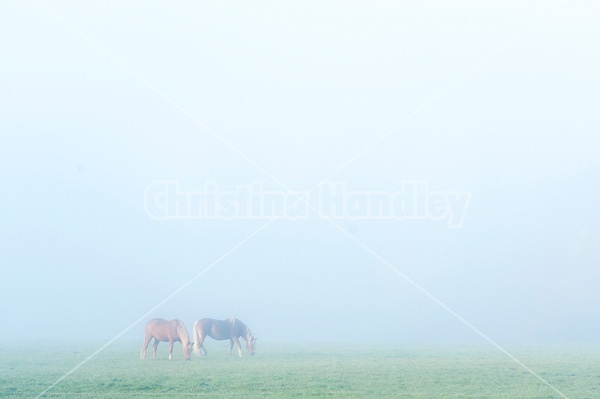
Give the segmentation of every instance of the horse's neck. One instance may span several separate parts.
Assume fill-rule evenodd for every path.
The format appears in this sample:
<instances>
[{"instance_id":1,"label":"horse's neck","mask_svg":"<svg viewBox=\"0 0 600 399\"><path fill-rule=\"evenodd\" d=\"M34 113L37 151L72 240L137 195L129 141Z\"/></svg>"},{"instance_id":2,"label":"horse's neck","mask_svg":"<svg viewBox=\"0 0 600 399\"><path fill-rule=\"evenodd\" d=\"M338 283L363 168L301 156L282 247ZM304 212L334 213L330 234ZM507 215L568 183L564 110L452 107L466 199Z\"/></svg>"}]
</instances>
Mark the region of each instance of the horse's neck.
<instances>
[{"instance_id":1,"label":"horse's neck","mask_svg":"<svg viewBox=\"0 0 600 399\"><path fill-rule=\"evenodd\" d=\"M177 325L177 334L179 337L181 342L184 346L188 344L189 342L189 337L187 333L187 331L184 325L180 320Z\"/></svg>"},{"instance_id":2,"label":"horse's neck","mask_svg":"<svg viewBox=\"0 0 600 399\"><path fill-rule=\"evenodd\" d=\"M252 338L252 333L250 329L245 325L243 325L243 332L242 334L245 340L249 342Z\"/></svg>"}]
</instances>

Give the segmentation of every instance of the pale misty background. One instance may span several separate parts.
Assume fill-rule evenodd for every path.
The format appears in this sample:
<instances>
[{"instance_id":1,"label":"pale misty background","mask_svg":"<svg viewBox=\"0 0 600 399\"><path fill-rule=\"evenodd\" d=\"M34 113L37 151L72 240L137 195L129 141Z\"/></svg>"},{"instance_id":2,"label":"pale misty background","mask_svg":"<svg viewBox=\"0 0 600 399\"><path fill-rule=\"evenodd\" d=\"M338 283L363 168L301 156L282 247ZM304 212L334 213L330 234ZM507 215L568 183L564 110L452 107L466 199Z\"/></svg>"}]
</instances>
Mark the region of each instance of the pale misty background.
<instances>
[{"instance_id":1,"label":"pale misty background","mask_svg":"<svg viewBox=\"0 0 600 399\"><path fill-rule=\"evenodd\" d=\"M178 180L183 188L199 190L210 180L227 189L257 181L272 191L281 187L34 1L7 1L0 3L0 340L65 339L100 341L110 339L262 225L266 221L154 221L144 211L144 189L155 180ZM471 191L471 203L462 229L451 229L441 221L338 221L348 231L500 344L539 343L598 343L600 339L599 243L600 151L598 108L600 101L600 10L597 1L572 1L559 4L531 28L333 178L354 190L400 190L403 180L427 180L432 190ZM306 191L554 6L548 1L328 2L177 2L105 1L83 2L47 0L43 3L98 45L291 188ZM262 342L292 341L422 343L484 343L483 339L325 221L314 218L303 221L276 221L148 317L181 318L189 328L197 318L235 316L246 322ZM121 338L142 341L142 322Z\"/></svg>"}]
</instances>

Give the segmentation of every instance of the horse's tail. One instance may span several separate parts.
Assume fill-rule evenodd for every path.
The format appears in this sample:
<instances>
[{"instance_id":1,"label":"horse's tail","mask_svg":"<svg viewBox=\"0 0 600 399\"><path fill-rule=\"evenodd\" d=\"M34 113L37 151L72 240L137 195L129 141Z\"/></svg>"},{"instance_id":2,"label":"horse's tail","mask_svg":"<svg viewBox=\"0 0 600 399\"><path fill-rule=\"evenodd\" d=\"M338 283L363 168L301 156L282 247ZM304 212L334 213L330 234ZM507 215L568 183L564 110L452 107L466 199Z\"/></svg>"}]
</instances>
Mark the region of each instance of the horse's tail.
<instances>
[{"instance_id":1,"label":"horse's tail","mask_svg":"<svg viewBox=\"0 0 600 399\"><path fill-rule=\"evenodd\" d=\"M201 356L200 345L200 335L198 330L199 328L199 320L194 323L192 330L193 330L194 349L194 354L199 356L200 354Z\"/></svg>"}]
</instances>

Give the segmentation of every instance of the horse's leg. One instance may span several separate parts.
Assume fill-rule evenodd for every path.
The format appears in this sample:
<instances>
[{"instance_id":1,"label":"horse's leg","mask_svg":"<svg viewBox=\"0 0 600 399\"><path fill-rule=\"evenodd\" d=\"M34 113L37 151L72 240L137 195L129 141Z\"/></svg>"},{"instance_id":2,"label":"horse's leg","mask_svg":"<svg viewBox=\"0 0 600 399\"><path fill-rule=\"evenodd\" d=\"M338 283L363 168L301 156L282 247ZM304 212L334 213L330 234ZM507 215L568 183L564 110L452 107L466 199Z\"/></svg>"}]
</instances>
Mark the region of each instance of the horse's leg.
<instances>
[{"instance_id":1,"label":"horse's leg","mask_svg":"<svg viewBox=\"0 0 600 399\"><path fill-rule=\"evenodd\" d=\"M140 358L143 359L145 359L146 355L147 347L150 342L152 338L150 334L146 334L142 346L140 354Z\"/></svg>"},{"instance_id":2,"label":"horse's leg","mask_svg":"<svg viewBox=\"0 0 600 399\"><path fill-rule=\"evenodd\" d=\"M237 346L239 356L241 357L242 355L242 351L240 343L238 337L234 337L231 339L235 342L236 348Z\"/></svg>"},{"instance_id":3,"label":"horse's leg","mask_svg":"<svg viewBox=\"0 0 600 399\"><path fill-rule=\"evenodd\" d=\"M169 360L172 360L172 355L174 342L172 338L170 339L169 340Z\"/></svg>"},{"instance_id":4,"label":"horse's leg","mask_svg":"<svg viewBox=\"0 0 600 399\"><path fill-rule=\"evenodd\" d=\"M157 353L157 348L159 343L158 339L155 338L154 340L153 349L153 358L156 359Z\"/></svg>"},{"instance_id":5,"label":"horse's leg","mask_svg":"<svg viewBox=\"0 0 600 399\"><path fill-rule=\"evenodd\" d=\"M234 340L232 339L230 339L229 353L230 355L232 354L232 350L234 345Z\"/></svg>"}]
</instances>

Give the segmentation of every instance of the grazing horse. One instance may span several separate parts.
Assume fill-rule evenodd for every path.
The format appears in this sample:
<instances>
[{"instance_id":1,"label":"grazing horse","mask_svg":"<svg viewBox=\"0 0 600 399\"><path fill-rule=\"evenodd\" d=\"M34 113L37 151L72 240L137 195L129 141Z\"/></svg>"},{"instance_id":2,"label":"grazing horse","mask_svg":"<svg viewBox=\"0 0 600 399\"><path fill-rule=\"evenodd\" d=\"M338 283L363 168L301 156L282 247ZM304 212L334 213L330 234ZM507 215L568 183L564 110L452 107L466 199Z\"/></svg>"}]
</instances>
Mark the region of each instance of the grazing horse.
<instances>
[{"instance_id":1,"label":"grazing horse","mask_svg":"<svg viewBox=\"0 0 600 399\"><path fill-rule=\"evenodd\" d=\"M243 337L246 342L246 348L253 356L255 353L257 339L252 334L251 330L242 322L235 318L231 318L224 320L216 320L208 318L204 318L195 322L193 327L194 345L194 353L197 355L206 355L207 352L203 345L204 339L208 336L217 340L230 340L230 346L229 351L232 351L234 344L236 345L240 358L242 355L242 349L239 341L239 337Z\"/></svg>"},{"instance_id":2,"label":"grazing horse","mask_svg":"<svg viewBox=\"0 0 600 399\"><path fill-rule=\"evenodd\" d=\"M184 356L186 360L190 360L190 354L193 343L190 343L189 337L186 328L181 320L176 319L168 321L159 318L150 320L146 325L145 332L145 338L141 349L140 358L143 359L146 357L146 351L149 343L154 337L153 352L154 358L156 358L156 353L159 342L169 342L169 359L172 359L173 343L176 342L181 342Z\"/></svg>"}]
</instances>

